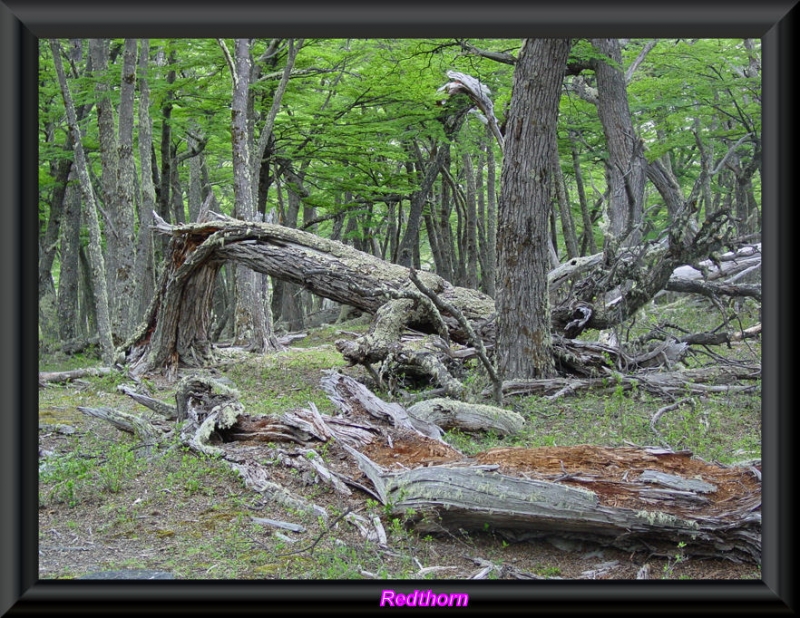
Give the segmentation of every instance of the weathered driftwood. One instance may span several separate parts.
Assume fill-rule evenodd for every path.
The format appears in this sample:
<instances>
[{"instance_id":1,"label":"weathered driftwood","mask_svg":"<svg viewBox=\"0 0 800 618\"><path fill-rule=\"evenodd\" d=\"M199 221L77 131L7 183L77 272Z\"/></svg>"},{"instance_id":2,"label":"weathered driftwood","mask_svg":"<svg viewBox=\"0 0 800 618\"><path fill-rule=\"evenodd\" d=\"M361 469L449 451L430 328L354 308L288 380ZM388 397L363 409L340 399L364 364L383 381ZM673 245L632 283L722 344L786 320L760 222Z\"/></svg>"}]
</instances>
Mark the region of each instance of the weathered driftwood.
<instances>
[{"instance_id":1,"label":"weathered driftwood","mask_svg":"<svg viewBox=\"0 0 800 618\"><path fill-rule=\"evenodd\" d=\"M342 414L334 417L320 413L313 407L275 417L249 417L236 397L236 391L206 378L188 378L182 382L175 397L184 419L180 436L194 451L216 454L238 471L249 487L288 507L327 516L324 509L306 502L272 480L269 466L259 463L266 459L299 468L306 483L323 482L342 495L352 497L351 487L361 489L387 506L393 516L404 517L421 532L490 529L515 540L551 537L582 539L630 550L666 551L683 542L685 555L721 557L759 562L761 545L761 480L758 466L722 467L693 458L690 453L651 448L607 448L585 445L536 449L498 448L468 458L441 440L419 430L437 426L430 418L421 422L397 404L384 402L352 378L330 371L323 379L325 389ZM367 535L380 537L381 528L373 522L374 530L358 519L349 520ZM334 457L323 460L313 445L322 442ZM274 449L274 441L298 447ZM108 413L108 420L127 417Z\"/></svg>"}]
</instances>

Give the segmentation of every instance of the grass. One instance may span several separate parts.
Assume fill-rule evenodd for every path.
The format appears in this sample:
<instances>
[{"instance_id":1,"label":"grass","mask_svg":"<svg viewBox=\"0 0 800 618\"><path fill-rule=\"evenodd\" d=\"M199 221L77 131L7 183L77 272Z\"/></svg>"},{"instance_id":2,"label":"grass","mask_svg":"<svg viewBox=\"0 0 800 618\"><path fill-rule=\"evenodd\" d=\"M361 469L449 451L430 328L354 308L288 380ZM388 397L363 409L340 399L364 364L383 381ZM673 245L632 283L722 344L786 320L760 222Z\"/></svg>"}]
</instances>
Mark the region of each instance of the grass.
<instances>
[{"instance_id":1,"label":"grass","mask_svg":"<svg viewBox=\"0 0 800 618\"><path fill-rule=\"evenodd\" d=\"M315 404L321 412L334 412L334 406L318 386L323 371L347 366L346 362L331 343L319 346L295 349L291 348L274 354L226 363L221 369L225 377L233 381L242 396L241 400L250 414L265 415L278 415L296 407L306 407L310 401Z\"/></svg>"},{"instance_id":2,"label":"grass","mask_svg":"<svg viewBox=\"0 0 800 618\"><path fill-rule=\"evenodd\" d=\"M653 415L668 403L645 393L632 393L617 392L609 396L592 394L549 402L538 397L521 398L514 407L526 418L526 426L522 433L504 441L503 445L534 447L549 446L568 446L587 443L609 446L638 445L662 445L677 450L687 449L705 460L729 464L748 459L759 458L761 453L761 439L760 398L749 394L719 394L692 397L693 405L685 405L664 414L656 426L658 434L654 433L650 426ZM468 436L453 436L454 445L477 452L486 446L485 441L464 443Z\"/></svg>"}]
</instances>

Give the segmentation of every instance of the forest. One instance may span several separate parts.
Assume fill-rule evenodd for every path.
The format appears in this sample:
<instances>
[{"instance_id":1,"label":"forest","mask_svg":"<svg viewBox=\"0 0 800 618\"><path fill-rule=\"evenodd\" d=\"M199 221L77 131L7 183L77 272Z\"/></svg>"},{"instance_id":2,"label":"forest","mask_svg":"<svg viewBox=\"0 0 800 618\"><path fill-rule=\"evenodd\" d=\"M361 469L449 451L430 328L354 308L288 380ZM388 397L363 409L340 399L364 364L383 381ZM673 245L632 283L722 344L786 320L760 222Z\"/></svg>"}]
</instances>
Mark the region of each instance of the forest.
<instances>
[{"instance_id":1,"label":"forest","mask_svg":"<svg viewBox=\"0 0 800 618\"><path fill-rule=\"evenodd\" d=\"M761 41L752 39L288 39L80 39L39 41L38 297L40 410L68 407L126 433L149 457L175 439L197 456L223 459L245 484L286 509L318 513L320 497L303 504L278 481L277 467L293 468L346 503L355 489L418 534L467 529L494 532L515 543L566 530L569 539L600 539L617 550L645 546L672 571L689 556L760 563L761 193ZM607 410L611 404L640 415L641 432L619 426L610 435L571 429L573 438L532 436L530 428L575 406ZM344 518L384 549L387 531L342 504L340 518L321 517L323 535ZM274 382L250 376L300 350L315 351ZM82 502L54 476L44 503ZM49 391L96 389L98 397L51 401ZM622 461L642 474L635 480L611 472ZM254 453L255 444L270 449L272 465ZM535 447L563 449L539 460ZM492 489L481 482L488 470L496 475ZM681 547L680 559L655 546ZM714 428L733 428L715 443Z\"/></svg>"}]
</instances>

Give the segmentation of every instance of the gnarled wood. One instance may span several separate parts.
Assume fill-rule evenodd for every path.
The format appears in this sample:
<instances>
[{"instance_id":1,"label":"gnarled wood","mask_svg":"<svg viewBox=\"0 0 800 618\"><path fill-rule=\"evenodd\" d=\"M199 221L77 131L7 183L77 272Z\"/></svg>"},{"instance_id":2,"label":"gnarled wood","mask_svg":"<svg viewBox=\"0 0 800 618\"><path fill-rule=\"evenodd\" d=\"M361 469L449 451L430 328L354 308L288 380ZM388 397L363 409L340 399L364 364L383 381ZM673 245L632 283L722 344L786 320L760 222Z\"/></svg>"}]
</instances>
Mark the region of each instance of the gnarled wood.
<instances>
[{"instance_id":1,"label":"gnarled wood","mask_svg":"<svg viewBox=\"0 0 800 618\"><path fill-rule=\"evenodd\" d=\"M469 356L469 351L453 349L468 344L481 355L475 341L483 342L485 364L494 350L496 313L493 299L475 290L457 287L431 272L412 273L408 268L392 264L338 242L284 226L225 219L175 226L156 219L156 230L172 236L170 256L156 296L144 324L124 348L131 373L161 372L174 379L179 366L200 366L214 359L209 336L211 289L221 262L232 261L303 287L319 295L376 316L369 333L358 338L338 340L337 347L351 364L362 364L378 379L373 363L385 363L390 374L409 369L428 376L445 388L449 396L460 398L465 389L449 368ZM708 220L694 236L675 231L669 245L648 252L643 262L655 264L647 271L629 255L610 265L593 257L573 259L551 272L547 281L561 298L569 281L573 302L562 301L552 312L554 336L552 348L560 374L602 379L612 371L627 373L645 368L671 366L681 360L694 339L668 339L644 349L625 349L573 339L586 328L607 328L628 317L664 287L677 267L715 250L726 219L720 215ZM416 348L401 341L401 334L409 328L437 337ZM597 301L609 289L627 278L639 281L623 295L608 301ZM496 380L494 394L496 400L514 390ZM701 337L700 344L718 342ZM737 259L751 259L749 253Z\"/></svg>"}]
</instances>

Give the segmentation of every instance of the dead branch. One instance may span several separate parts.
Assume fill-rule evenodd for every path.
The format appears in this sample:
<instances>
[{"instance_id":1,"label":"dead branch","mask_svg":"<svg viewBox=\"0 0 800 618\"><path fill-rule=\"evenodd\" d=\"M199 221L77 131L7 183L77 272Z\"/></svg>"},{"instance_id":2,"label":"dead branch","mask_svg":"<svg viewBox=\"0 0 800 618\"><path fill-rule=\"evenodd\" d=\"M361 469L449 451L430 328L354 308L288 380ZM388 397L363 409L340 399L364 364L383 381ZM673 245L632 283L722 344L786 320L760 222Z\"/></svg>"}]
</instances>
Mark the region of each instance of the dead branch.
<instances>
[{"instance_id":1,"label":"dead branch","mask_svg":"<svg viewBox=\"0 0 800 618\"><path fill-rule=\"evenodd\" d=\"M452 305L441 299L422 282L417 275L415 270L412 267L409 274L411 280L439 309L455 317L458 322L467 334L469 341L477 351L479 358L486 369L494 386L495 400L498 406L503 406L501 381L492 363L488 358L482 339L478 337L471 325L462 312Z\"/></svg>"},{"instance_id":2,"label":"dead branch","mask_svg":"<svg viewBox=\"0 0 800 618\"><path fill-rule=\"evenodd\" d=\"M93 367L91 368L84 368L58 372L39 372L39 385L42 386L52 382L60 383L67 382L86 377L95 377L109 375L116 371L109 367Z\"/></svg>"}]
</instances>

